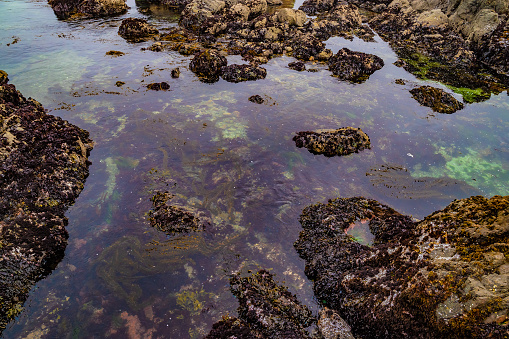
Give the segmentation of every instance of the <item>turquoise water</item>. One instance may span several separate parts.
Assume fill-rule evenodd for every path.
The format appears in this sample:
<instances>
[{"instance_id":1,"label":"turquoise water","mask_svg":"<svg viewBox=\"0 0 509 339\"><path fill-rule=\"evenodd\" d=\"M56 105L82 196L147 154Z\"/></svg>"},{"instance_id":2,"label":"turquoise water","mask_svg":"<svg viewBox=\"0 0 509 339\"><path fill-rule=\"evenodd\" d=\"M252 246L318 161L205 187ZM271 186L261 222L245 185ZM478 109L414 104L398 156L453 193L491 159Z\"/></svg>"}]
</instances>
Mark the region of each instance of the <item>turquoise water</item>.
<instances>
[{"instance_id":1,"label":"turquoise water","mask_svg":"<svg viewBox=\"0 0 509 339\"><path fill-rule=\"evenodd\" d=\"M386 43L377 38L375 43L331 38L326 45L335 52L343 47L376 54L383 58L386 65L363 84L355 85L332 78L324 65L307 64L319 72L294 72L286 66L295 59L283 56L267 63L267 79L233 85L222 80L212 85L202 83L187 69L190 58L171 52L140 51L151 43L128 44L116 34L122 19L129 16L144 17L160 28L175 26L176 14L153 6L151 14L142 14L133 0L128 14L113 18L67 22L58 21L45 1L0 1L0 66L23 94L35 98L50 112L88 130L95 143L89 177L81 196L68 211L70 237L65 258L53 273L34 287L22 313L3 334L3 338L38 337L101 337L122 338L136 334L148 337L198 338L204 335L225 313L235 314L236 301L229 292L228 277L234 271L269 269L316 312L310 282L303 276L304 265L292 248L301 228L297 219L304 206L331 198L361 195L378 200L419 219L457 199L479 194L486 196L509 194L509 116L509 98L505 92L482 103L472 104L452 115L438 114L412 100L409 90L423 82L391 64L398 58ZM358 126L371 137L372 149L348 156L332 158L316 156L295 147L292 138L295 131ZM173 192L175 204L188 206L214 223L214 227L199 235L168 237L149 226L147 214L151 207L150 198L157 189ZM171 91L146 91L146 83L168 81ZM256 93L268 100L259 106L246 100ZM169 74L174 67L181 67L181 77L173 80ZM104 55L110 49L126 53L119 58ZM394 79L407 79L407 85L395 85ZM238 56L228 58L230 63L242 62ZM122 87L115 87L117 81L126 82Z\"/></svg>"}]
</instances>

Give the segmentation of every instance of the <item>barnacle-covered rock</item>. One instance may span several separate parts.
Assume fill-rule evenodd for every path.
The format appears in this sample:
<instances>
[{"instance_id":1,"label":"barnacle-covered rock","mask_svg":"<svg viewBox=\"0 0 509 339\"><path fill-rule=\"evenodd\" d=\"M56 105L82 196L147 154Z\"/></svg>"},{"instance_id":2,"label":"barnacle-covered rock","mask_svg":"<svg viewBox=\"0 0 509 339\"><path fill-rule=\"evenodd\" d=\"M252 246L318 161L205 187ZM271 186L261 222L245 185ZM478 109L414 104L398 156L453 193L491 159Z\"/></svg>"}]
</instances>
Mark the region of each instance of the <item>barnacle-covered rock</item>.
<instances>
[{"instance_id":1,"label":"barnacle-covered rock","mask_svg":"<svg viewBox=\"0 0 509 339\"><path fill-rule=\"evenodd\" d=\"M371 144L368 136L359 128L348 127L344 127L336 130L329 130L305 131L299 132L292 138L298 148L304 147L314 154L322 154L329 157L340 155L347 155L352 153L356 153L365 149L369 149Z\"/></svg>"},{"instance_id":2,"label":"barnacle-covered rock","mask_svg":"<svg viewBox=\"0 0 509 339\"><path fill-rule=\"evenodd\" d=\"M300 219L303 229L295 246L299 254L306 262L306 274L314 283L315 295L322 305L338 312L349 324L355 337L370 338L377 332L376 338L445 338L472 338L503 337L507 335L507 315L509 307L509 197L496 196L490 199L478 195L467 199L455 200L445 208L417 222L376 201L359 197L334 199L325 204L319 203L305 208ZM367 224L375 237L373 247L362 245L345 232L350 228L360 227Z\"/></svg>"},{"instance_id":3,"label":"barnacle-covered rock","mask_svg":"<svg viewBox=\"0 0 509 339\"><path fill-rule=\"evenodd\" d=\"M202 81L207 82L214 82L218 80L221 74L223 67L227 66L227 59L217 51L207 49L196 54L191 61L189 67Z\"/></svg>"},{"instance_id":4,"label":"barnacle-covered rock","mask_svg":"<svg viewBox=\"0 0 509 339\"><path fill-rule=\"evenodd\" d=\"M228 66L223 67L221 76L225 81L236 83L246 81L251 81L260 79L264 79L266 76L266 69L258 66L242 64L242 65L237 64L233 64Z\"/></svg>"},{"instance_id":5,"label":"barnacle-covered rock","mask_svg":"<svg viewBox=\"0 0 509 339\"><path fill-rule=\"evenodd\" d=\"M125 18L122 22L119 28L118 34L128 41L132 41L136 42L143 41L158 33L158 30L147 22L145 19L135 18Z\"/></svg>"},{"instance_id":6,"label":"barnacle-covered rock","mask_svg":"<svg viewBox=\"0 0 509 339\"><path fill-rule=\"evenodd\" d=\"M21 310L30 290L34 284L52 271L63 257L67 242L68 234L65 228L68 222L65 212L78 196L88 175L88 157L92 148L92 143L87 132L57 117L47 114L41 104L31 98L27 99L11 84L7 84L7 73L0 72L3 77L0 83L0 332L4 329L8 321L17 316Z\"/></svg>"},{"instance_id":7,"label":"barnacle-covered rock","mask_svg":"<svg viewBox=\"0 0 509 339\"><path fill-rule=\"evenodd\" d=\"M379 57L375 55L352 51L347 48L343 48L337 53L329 59L329 70L341 80L347 80L356 83L361 83L368 79L370 75L384 66L383 60Z\"/></svg>"},{"instance_id":8,"label":"barnacle-covered rock","mask_svg":"<svg viewBox=\"0 0 509 339\"><path fill-rule=\"evenodd\" d=\"M272 274L265 270L261 270L249 277L241 277L237 274L230 279L231 291L239 302L238 318L226 317L214 325L212 330L206 338L211 339L232 337L233 335L237 338L311 338L306 329L317 321L306 306L300 304L296 297L284 286L277 284L274 280Z\"/></svg>"},{"instance_id":9,"label":"barnacle-covered rock","mask_svg":"<svg viewBox=\"0 0 509 339\"><path fill-rule=\"evenodd\" d=\"M412 97L422 105L431 108L434 112L445 113L453 113L461 109L465 106L450 94L441 89L429 86L422 86L417 88L410 90Z\"/></svg>"},{"instance_id":10,"label":"barnacle-covered rock","mask_svg":"<svg viewBox=\"0 0 509 339\"><path fill-rule=\"evenodd\" d=\"M157 192L151 199L153 203L153 208L149 213L149 220L152 226L159 230L171 235L179 233L186 233L200 231L204 230L207 225L211 224L205 221L201 221L192 211L183 207L175 206L168 204L172 197L172 195L167 192Z\"/></svg>"},{"instance_id":11,"label":"barnacle-covered rock","mask_svg":"<svg viewBox=\"0 0 509 339\"><path fill-rule=\"evenodd\" d=\"M55 14L60 19L66 19L73 16L98 17L117 15L126 13L129 8L125 2L125 0L49 0L48 2Z\"/></svg>"}]
</instances>

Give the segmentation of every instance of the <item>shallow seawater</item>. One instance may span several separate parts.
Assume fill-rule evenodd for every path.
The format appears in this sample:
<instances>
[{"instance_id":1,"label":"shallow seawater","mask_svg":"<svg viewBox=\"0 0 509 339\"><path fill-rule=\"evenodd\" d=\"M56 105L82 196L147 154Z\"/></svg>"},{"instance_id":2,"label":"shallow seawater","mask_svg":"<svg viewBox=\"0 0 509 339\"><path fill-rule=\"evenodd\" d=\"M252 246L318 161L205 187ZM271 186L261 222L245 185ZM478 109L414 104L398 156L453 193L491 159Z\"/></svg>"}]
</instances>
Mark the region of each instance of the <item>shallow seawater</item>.
<instances>
[{"instance_id":1,"label":"shallow seawater","mask_svg":"<svg viewBox=\"0 0 509 339\"><path fill-rule=\"evenodd\" d=\"M375 43L331 38L326 45L335 52L343 47L376 54L383 58L386 66L373 74L367 82L355 85L332 78L324 65L306 64L318 72L295 72L286 66L295 59L283 56L267 63L267 79L233 85L222 80L214 84L202 84L188 69L189 59L176 53L140 51L150 43L129 44L116 34L122 19L129 16L144 17L160 28L176 26L176 16L168 10L151 7L149 13L129 0L130 13L119 17L71 22L58 21L45 1L0 1L0 60L11 81L24 95L36 98L51 112L89 131L96 145L91 155L90 175L78 200L68 211L70 238L65 257L52 274L35 285L24 311L3 334L6 339L34 336L61 337L100 337L123 338L130 335L194 338L203 337L224 313L235 314L237 303L229 291L228 278L233 272L267 268L315 312L319 309L312 296L312 285L304 275L304 264L292 247L300 232L299 215L305 206L337 197L366 196L419 219L457 199L478 194L488 196L509 194L509 97L504 93L450 115L437 114L415 102L408 91L422 82L393 64L397 56L379 37ZM292 140L294 132L347 126L360 127L371 138L372 148L350 156L327 158L296 148ZM175 204L189 206L215 226L201 233L170 237L150 227L147 214L151 207L150 197L160 189L173 193ZM147 91L146 83L168 81L170 91ZM247 99L256 93L267 100L260 106ZM169 74L174 67L180 67L181 77L173 80ZM125 56L115 57L105 55L110 50L123 51ZM395 79L406 79L407 85L395 85ZM229 57L229 63L243 62L239 57ZM117 81L126 82L121 88L114 85ZM359 234L360 242L370 243Z\"/></svg>"}]
</instances>

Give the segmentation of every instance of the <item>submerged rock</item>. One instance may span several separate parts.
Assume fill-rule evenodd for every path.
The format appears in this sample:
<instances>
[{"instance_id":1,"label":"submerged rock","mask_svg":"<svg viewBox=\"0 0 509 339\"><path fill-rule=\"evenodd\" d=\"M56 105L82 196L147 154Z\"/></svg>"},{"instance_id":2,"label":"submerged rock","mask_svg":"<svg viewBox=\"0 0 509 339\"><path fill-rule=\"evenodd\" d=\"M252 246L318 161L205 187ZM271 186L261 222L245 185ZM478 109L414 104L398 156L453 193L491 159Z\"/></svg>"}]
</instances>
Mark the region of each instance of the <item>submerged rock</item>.
<instances>
[{"instance_id":1,"label":"submerged rock","mask_svg":"<svg viewBox=\"0 0 509 339\"><path fill-rule=\"evenodd\" d=\"M145 19L135 18L125 18L122 22L119 28L118 34L127 40L136 42L143 41L158 33L158 30L147 22Z\"/></svg>"},{"instance_id":2,"label":"submerged rock","mask_svg":"<svg viewBox=\"0 0 509 339\"><path fill-rule=\"evenodd\" d=\"M306 275L313 281L315 295L321 304L334 310L349 324L355 337L372 338L375 332L377 338L445 338L472 338L503 337L508 335L506 316L509 308L509 243L509 197L496 196L490 199L478 196L466 199L456 200L442 210L432 214L420 222L416 222L392 209L373 200L358 197L333 199L326 204L319 203L305 208L300 219L303 229L295 246L299 254L306 262ZM361 245L345 232L348 228L357 227L367 223L375 238L373 247Z\"/></svg>"},{"instance_id":3,"label":"submerged rock","mask_svg":"<svg viewBox=\"0 0 509 339\"><path fill-rule=\"evenodd\" d=\"M352 51L346 48L343 48L337 53L329 59L329 70L341 80L347 80L356 83L361 83L368 79L370 75L384 66L383 60L379 57L375 55Z\"/></svg>"},{"instance_id":4,"label":"submerged rock","mask_svg":"<svg viewBox=\"0 0 509 339\"><path fill-rule=\"evenodd\" d=\"M222 72L223 67L227 66L227 59L217 51L207 49L203 51L196 54L191 61L189 66L192 71L203 81L208 82L214 82L218 80Z\"/></svg>"},{"instance_id":5,"label":"submerged rock","mask_svg":"<svg viewBox=\"0 0 509 339\"><path fill-rule=\"evenodd\" d=\"M248 65L245 64L241 65L233 64L222 68L221 75L224 80L235 83L246 81L252 81L266 78L266 69L258 66Z\"/></svg>"},{"instance_id":6,"label":"submerged rock","mask_svg":"<svg viewBox=\"0 0 509 339\"><path fill-rule=\"evenodd\" d=\"M412 97L422 105L431 108L434 112L445 113L453 113L461 109L465 106L450 94L441 89L428 86L422 86L417 88L410 90Z\"/></svg>"},{"instance_id":7,"label":"submerged rock","mask_svg":"<svg viewBox=\"0 0 509 339\"><path fill-rule=\"evenodd\" d=\"M318 130L314 132L308 131L299 132L292 138L298 148L305 147L313 154L322 154L329 157L338 155L340 156L358 152L370 148L370 142L369 137L359 128L346 127L335 130Z\"/></svg>"},{"instance_id":8,"label":"submerged rock","mask_svg":"<svg viewBox=\"0 0 509 339\"><path fill-rule=\"evenodd\" d=\"M271 273L261 270L249 277L241 277L235 274L230 280L231 291L239 302L238 313L238 318L227 317L213 325L213 328L206 339L220 338L312 338L305 329L317 321L309 309L298 301L295 295L289 292L287 288L275 282Z\"/></svg>"},{"instance_id":9,"label":"submerged rock","mask_svg":"<svg viewBox=\"0 0 509 339\"><path fill-rule=\"evenodd\" d=\"M170 205L169 202L173 196L167 192L157 192L151 199L153 204L153 208L149 213L149 219L150 223L153 227L170 235L173 235L179 233L184 233L200 231L204 230L211 223L202 221L197 217L196 217L192 211L185 208Z\"/></svg>"},{"instance_id":10,"label":"submerged rock","mask_svg":"<svg viewBox=\"0 0 509 339\"><path fill-rule=\"evenodd\" d=\"M125 14L129 8L125 2L125 0L48 0L49 5L51 6L56 16L60 19L66 19L75 16L98 17Z\"/></svg>"},{"instance_id":11,"label":"submerged rock","mask_svg":"<svg viewBox=\"0 0 509 339\"><path fill-rule=\"evenodd\" d=\"M4 77L0 82L0 153L0 332L5 328L6 324L20 313L30 290L36 282L50 273L63 258L67 242L68 234L65 228L68 222L64 212L73 204L83 188L90 163L88 159L93 144L87 132L57 117L47 114L41 104L31 98L27 99L11 84L7 84L7 73L0 72Z\"/></svg>"}]
</instances>

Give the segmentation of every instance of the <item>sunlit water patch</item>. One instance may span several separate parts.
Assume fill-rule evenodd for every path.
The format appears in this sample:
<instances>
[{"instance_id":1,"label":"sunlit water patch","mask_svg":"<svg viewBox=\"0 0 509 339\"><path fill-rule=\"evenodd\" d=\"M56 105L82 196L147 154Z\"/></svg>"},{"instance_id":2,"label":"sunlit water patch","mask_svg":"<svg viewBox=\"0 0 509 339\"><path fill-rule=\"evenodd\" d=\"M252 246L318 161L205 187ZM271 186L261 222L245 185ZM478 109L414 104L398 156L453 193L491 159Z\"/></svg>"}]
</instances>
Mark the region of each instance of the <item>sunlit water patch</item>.
<instances>
[{"instance_id":1,"label":"sunlit water patch","mask_svg":"<svg viewBox=\"0 0 509 339\"><path fill-rule=\"evenodd\" d=\"M376 54L383 58L386 65L363 84L349 84L331 76L325 64L307 63L318 72L296 72L287 67L294 59L286 56L269 60L265 80L235 84L221 80L213 85L201 83L188 68L190 58L175 53L142 51L149 43L129 44L116 34L122 18L130 16L145 17L159 28L175 25L175 17L160 7L138 5L130 0L131 12L121 17L73 22L57 21L46 2L2 1L0 5L2 66L19 90L41 101L49 111L89 131L96 144L90 159L93 163L83 192L68 213L70 238L65 257L53 274L36 285L22 314L4 333L5 339L44 334L53 337L123 337L135 327L141 335L187 338L201 338L225 313L235 314L237 303L229 291L228 278L234 271L268 269L307 305L317 312L310 283L304 275L304 265L292 247L301 229L297 218L306 205L337 197L366 196L420 219L455 199L477 194L507 194L508 168L507 136L509 100L505 93L450 115L437 114L415 102L408 91L422 82L391 63L398 58L380 38L373 43L332 38L326 45L335 51L343 47ZM294 132L347 126L360 127L371 138L372 148L350 156L327 158L296 148L292 139ZM150 197L157 191L170 191L176 204L187 206L210 219L212 226L205 232L172 237L151 227L146 216L151 207ZM362 224L352 228L353 235L367 244L371 241ZM147 83L168 81L170 91L149 91ZM247 99L257 93L266 100L260 106ZM171 69L180 67L181 78L171 79ZM111 49L126 53L116 58L105 54ZM406 79L406 85L396 85L395 79ZM229 63L244 62L234 55Z\"/></svg>"}]
</instances>

